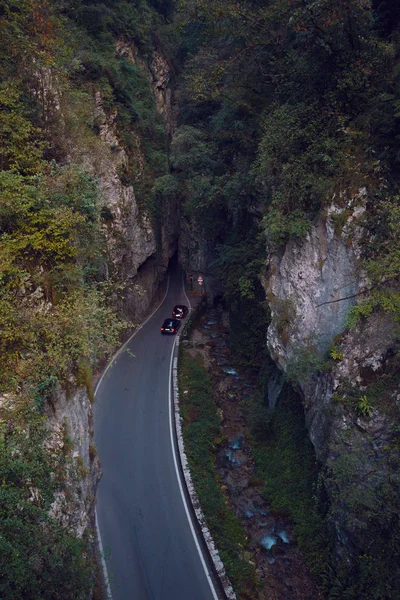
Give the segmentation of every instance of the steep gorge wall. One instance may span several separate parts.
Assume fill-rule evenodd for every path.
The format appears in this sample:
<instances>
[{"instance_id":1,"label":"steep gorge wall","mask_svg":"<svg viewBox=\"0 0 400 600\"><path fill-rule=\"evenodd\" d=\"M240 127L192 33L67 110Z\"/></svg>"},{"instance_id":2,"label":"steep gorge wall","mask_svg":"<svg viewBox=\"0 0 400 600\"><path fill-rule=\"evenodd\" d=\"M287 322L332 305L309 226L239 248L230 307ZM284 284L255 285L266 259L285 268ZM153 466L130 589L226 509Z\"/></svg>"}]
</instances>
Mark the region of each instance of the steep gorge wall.
<instances>
[{"instance_id":1,"label":"steep gorge wall","mask_svg":"<svg viewBox=\"0 0 400 600\"><path fill-rule=\"evenodd\" d=\"M162 206L158 231L152 214L141 205L133 186L125 181L123 175L129 159L120 133L130 133L135 141L135 177L139 181L145 167L146 158L142 147L144 140L135 132L123 132L118 126L118 112L116 108L106 107L102 91L93 87L92 97L86 96L86 111L97 135L88 137L67 127L61 130L62 142L67 162L82 165L87 172L98 181L107 247L107 258L103 265L105 278L121 287L115 297L115 308L121 316L132 322L141 322L159 296L170 258L176 251L178 233L177 208L172 202ZM73 386L73 390L68 392L58 386L44 406L50 432L48 445L51 451L64 453L71 466L64 472L65 486L57 494L50 513L79 538L85 535L93 536L94 514L97 484L101 476L101 470L94 444L92 402L86 389ZM135 46L121 43L116 46L116 53L124 59L137 64L147 77L155 98L155 105L164 120L166 130L171 133L174 126L174 112L169 65L160 51L155 52L153 61L148 67L139 57ZM49 111L49 121L56 115L62 128L68 118L63 112L62 93L58 91L58 81L46 70L38 74Z\"/></svg>"},{"instance_id":2,"label":"steep gorge wall","mask_svg":"<svg viewBox=\"0 0 400 600\"><path fill-rule=\"evenodd\" d=\"M107 268L122 286L117 308L128 320L141 321L157 295L167 269L169 260L176 251L179 228L176 205L172 200L159 208L158 224L147 207L138 198L133 185L125 181L124 174L132 157L128 157L127 151L121 138L121 133L131 135L135 142L134 163L134 180L139 183L145 169L146 157L143 149L144 139L135 131L120 131L118 125L118 109L105 107L106 102L100 89L93 89L92 123L98 134L96 151L81 146L72 151L70 158L73 162L78 157L94 177L98 179L103 209L106 213L105 224L109 264ZM171 67L160 50L155 51L150 65L140 58L136 46L132 43L118 42L115 51L117 56L139 67L148 80L154 98L156 110L162 118L168 136L173 132L176 119L176 109L173 96Z\"/></svg>"},{"instance_id":3,"label":"steep gorge wall","mask_svg":"<svg viewBox=\"0 0 400 600\"><path fill-rule=\"evenodd\" d=\"M360 230L357 223L363 213L364 192L342 208L332 206L324 217L317 219L304 242L289 242L281 256L272 256L269 263L270 275L265 287L271 310L271 323L268 330L268 346L275 362L301 391L309 434L325 474L325 484L331 503L328 521L335 535L337 552L341 555L358 556L383 546L382 555L388 551L385 540L397 516L396 499L398 490L397 425L400 391L394 359L394 349L398 335L390 315L376 312L367 321L361 320L351 329L346 329L346 319L350 307L363 300L363 292L368 286L362 266L358 244Z\"/></svg>"},{"instance_id":4,"label":"steep gorge wall","mask_svg":"<svg viewBox=\"0 0 400 600\"><path fill-rule=\"evenodd\" d=\"M120 138L117 124L118 112L114 109L106 111L101 91L95 90L94 95L94 120L101 143L101 150L95 155L84 155L84 162L99 182L102 200L110 215L106 225L109 263L108 268L113 270L118 280L122 282L122 292L116 308L131 321L140 323L158 296L170 259L176 251L179 226L177 219L177 208L171 203L163 207L162 220L158 233L150 214L140 207L133 186L125 184L121 174L129 159ZM87 479L90 483L86 489L85 483L75 494L76 504L73 513L78 509L81 522L86 521L94 506L95 490L100 473L97 457L89 457L92 440L92 409L86 393L79 389L67 402L64 393L57 399L55 413L49 418L53 429L58 429L61 422L65 422L73 434L74 454L81 456L88 471ZM149 68L140 58L134 44L119 43L116 48L117 54L139 66L145 73L154 94L157 110L164 120L166 130L171 134L175 123L175 111L171 86L171 72L167 61L160 51L155 52ZM137 146L136 158L138 179L146 159L142 148L143 140L133 132Z\"/></svg>"},{"instance_id":5,"label":"steep gorge wall","mask_svg":"<svg viewBox=\"0 0 400 600\"><path fill-rule=\"evenodd\" d=\"M357 245L357 232L354 231L357 221L364 211L362 204L353 206L350 202L348 207L340 209L333 205L327 209L326 214L314 223L309 234L304 242L289 242L281 256L275 255L269 260L270 275L266 291L268 295L272 320L268 332L268 337L270 348L280 367L285 368L299 350L307 345L316 347L318 354L326 351L331 344L334 337L343 331L348 308L355 304L358 293L362 291L363 281L360 266L360 255ZM339 231L337 223L341 219L346 219L345 212L351 211L351 216L348 216L343 230Z\"/></svg>"},{"instance_id":6,"label":"steep gorge wall","mask_svg":"<svg viewBox=\"0 0 400 600\"><path fill-rule=\"evenodd\" d=\"M82 537L94 524L95 491L101 474L100 465L93 442L93 417L92 404L85 389L76 389L68 394L63 390L59 390L54 396L54 401L46 406L46 414L51 432L49 445L52 450L64 452L71 462L71 469L68 474L72 479L57 493L50 513L78 537Z\"/></svg>"},{"instance_id":7,"label":"steep gorge wall","mask_svg":"<svg viewBox=\"0 0 400 600\"><path fill-rule=\"evenodd\" d=\"M207 272L205 283L210 296L223 293L231 316L232 345L243 361L256 357L270 370L264 354L266 322L271 312L267 343L273 360L301 393L310 436L321 466L316 494L325 508L338 560L333 556L327 594L331 598L386 598L399 583L394 583L395 559L399 552L398 460L399 384L396 366L398 351L398 327L389 314L376 309L351 328L347 328L347 314L377 291L386 303L399 304L381 284L398 277L398 157L390 158L393 136L397 135L398 123L391 118L390 99L398 96L388 51L398 54L397 19L389 2L351 2L333 6L329 3L274 3L265 11L249 4L245 27L246 2L238 9L227 5L219 12L209 3L203 2L200 19L193 9L191 27L183 31L185 46L190 48L186 81L181 92L186 104L171 153L184 213L179 256L188 269ZM257 292L263 260L269 271L263 282L266 298ZM361 55L368 66L363 85L358 85ZM270 378L274 400L269 399L272 408L282 377ZM256 22L259 27L260 45L254 45ZM198 23L201 36L197 38L192 22ZM179 155L180 144L187 156Z\"/></svg>"}]
</instances>

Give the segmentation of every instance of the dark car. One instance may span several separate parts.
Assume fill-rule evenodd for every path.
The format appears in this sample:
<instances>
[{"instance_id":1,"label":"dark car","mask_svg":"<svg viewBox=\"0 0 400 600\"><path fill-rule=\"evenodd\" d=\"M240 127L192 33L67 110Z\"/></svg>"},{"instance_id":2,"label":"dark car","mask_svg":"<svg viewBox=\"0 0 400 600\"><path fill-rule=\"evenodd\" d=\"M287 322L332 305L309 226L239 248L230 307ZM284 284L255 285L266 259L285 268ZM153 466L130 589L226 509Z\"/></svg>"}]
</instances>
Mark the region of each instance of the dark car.
<instances>
[{"instance_id":1,"label":"dark car","mask_svg":"<svg viewBox=\"0 0 400 600\"><path fill-rule=\"evenodd\" d=\"M161 327L161 333L164 334L176 334L179 329L181 325L180 321L176 319L173 319L169 318L164 321Z\"/></svg>"},{"instance_id":2,"label":"dark car","mask_svg":"<svg viewBox=\"0 0 400 600\"><path fill-rule=\"evenodd\" d=\"M181 319L185 318L189 311L187 306L183 305L180 304L175 306L172 312L172 317L176 319Z\"/></svg>"}]
</instances>

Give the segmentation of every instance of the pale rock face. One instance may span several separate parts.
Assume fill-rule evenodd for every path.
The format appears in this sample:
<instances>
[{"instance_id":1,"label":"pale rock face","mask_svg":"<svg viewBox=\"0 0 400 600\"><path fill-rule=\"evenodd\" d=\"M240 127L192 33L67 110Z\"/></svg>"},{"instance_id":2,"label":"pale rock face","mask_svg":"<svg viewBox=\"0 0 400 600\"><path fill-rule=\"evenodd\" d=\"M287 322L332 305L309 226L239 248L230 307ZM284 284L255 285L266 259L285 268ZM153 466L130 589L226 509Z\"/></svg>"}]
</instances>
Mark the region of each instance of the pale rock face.
<instances>
[{"instance_id":1,"label":"pale rock face","mask_svg":"<svg viewBox=\"0 0 400 600\"><path fill-rule=\"evenodd\" d=\"M34 72L34 80L36 84L32 89L33 95L37 97L43 112L44 119L47 120L55 112L60 114L61 108L61 96L58 83L53 72L50 67L38 66L37 67Z\"/></svg>"},{"instance_id":2,"label":"pale rock face","mask_svg":"<svg viewBox=\"0 0 400 600\"><path fill-rule=\"evenodd\" d=\"M139 217L139 212L134 192L133 187L123 185L119 176L119 171L127 162L126 154L119 141L116 131L116 112L107 115L103 107L101 92L96 92L95 98L96 106L96 121L99 127L100 137L110 147L110 152L105 153L103 158L99 160L95 166L96 174L99 178L99 183L103 198L113 215L113 235L109 236L109 248L112 260L116 262L121 261L121 251L122 249L124 262L129 266L129 277L134 278L140 265L146 261L156 250L155 236L148 217L144 214ZM138 142L138 162L145 161Z\"/></svg>"},{"instance_id":3,"label":"pale rock face","mask_svg":"<svg viewBox=\"0 0 400 600\"><path fill-rule=\"evenodd\" d=\"M361 263L359 220L364 211L365 190L361 190L359 196L343 210L331 205L325 218L320 218L312 227L306 240L300 243L289 242L281 256L273 256L270 262L271 274L265 286L272 313L272 321L268 331L268 343L271 355L283 372L303 347L311 344L316 354L326 361L326 352L333 343L341 348L336 360L331 358L328 369L315 367L313 372L298 372L295 383L302 394L308 432L320 461L329 468L334 467L338 458L344 456L352 472L350 488L345 480L331 478L327 491L333 500L332 510L348 516L334 520L338 553L342 551L358 553L372 542L368 537L368 514L363 507L362 500L365 495L372 497L379 493L382 482L396 477L386 451L393 443L397 425L394 407L399 404L399 392L394 381L379 401L371 399L373 385L392 381L397 330L389 314L374 313L365 321L360 321L353 329L345 330L346 311L363 297L363 291L369 288ZM365 414L357 405L362 399L372 403ZM352 505L352 490L361 499L359 504ZM338 493L341 500L339 504L335 504Z\"/></svg>"},{"instance_id":4,"label":"pale rock face","mask_svg":"<svg viewBox=\"0 0 400 600\"><path fill-rule=\"evenodd\" d=\"M335 438L334 431L340 436L340 431L346 428L341 420L343 415L339 406L335 408L335 402L344 402L342 410L345 410L348 389L352 389L361 395L368 394L368 385L375 382L381 375L385 381L385 373L390 370L392 356L391 351L396 334L390 314L374 314L366 323L360 322L355 328L345 333L341 338L340 342L343 358L334 362L331 371L314 376L300 384L305 400L308 425L311 440L317 452L325 452L327 445L327 437ZM393 421L380 411L379 406L367 418L351 416L351 427L360 429L359 436L363 436L362 431L369 434L371 447L385 446L392 435ZM333 408L328 419L326 412L331 403Z\"/></svg>"},{"instance_id":5,"label":"pale rock face","mask_svg":"<svg viewBox=\"0 0 400 600\"><path fill-rule=\"evenodd\" d=\"M359 389L363 389L368 381L385 369L385 364L388 358L388 350L392 345L395 333L392 320L388 314L375 314L365 323L360 323L352 330L347 333L343 338L341 345L343 349L343 359L336 364L334 383L336 390L342 380L349 380L354 388L356 385Z\"/></svg>"},{"instance_id":6,"label":"pale rock face","mask_svg":"<svg viewBox=\"0 0 400 600\"><path fill-rule=\"evenodd\" d=\"M106 229L109 254L114 270L126 286L119 309L131 320L141 320L157 296L170 259L177 250L178 231L177 206L165 206L159 241L157 240L151 221L145 210L139 210L133 187L122 184L120 175L128 163L128 157L118 137L116 121L117 113L105 111L102 95L98 90L95 94L95 121L99 129L99 136L103 144L103 151L94 156L87 158L94 174L98 177L104 203L111 212L113 218ZM120 41L116 46L116 52L142 69L148 78L154 94L157 109L164 119L167 132L171 133L175 125L176 117L172 101L170 82L171 70L166 60L160 52L155 51L149 66L142 60L135 45ZM135 178L139 182L145 166L145 158L140 137L132 130L131 135L135 142Z\"/></svg>"},{"instance_id":7,"label":"pale rock face","mask_svg":"<svg viewBox=\"0 0 400 600\"><path fill-rule=\"evenodd\" d=\"M171 134L176 125L176 110L174 110L172 94L170 85L171 75L171 69L164 56L160 52L156 51L153 54L151 66L151 82L155 95L156 104L158 111L164 118L167 125L167 131Z\"/></svg>"},{"instance_id":8,"label":"pale rock face","mask_svg":"<svg viewBox=\"0 0 400 600\"><path fill-rule=\"evenodd\" d=\"M342 209L332 205L327 212L327 216L318 220L312 227L304 242L290 242L281 257L273 256L271 260L271 275L265 286L270 303L272 318L268 331L268 343L271 354L278 366L284 371L304 347L312 346L313 350L322 357L334 342L336 336L340 336L340 347L343 357L332 364L330 372L297 374L297 383L303 395L309 434L317 453L325 453L327 445L327 439L332 429L332 415L335 411L330 408L333 396L343 396L343 384L361 392L380 372L385 370L389 348L393 342L393 325L389 315L376 315L369 319L366 325L361 323L344 334L348 309L364 296L359 293L368 288L368 283L360 262L360 230L357 224L364 211L365 190L361 190L359 196ZM337 431L347 429L342 414L334 425ZM341 231L334 226L339 216L342 220Z\"/></svg>"},{"instance_id":9,"label":"pale rock face","mask_svg":"<svg viewBox=\"0 0 400 600\"><path fill-rule=\"evenodd\" d=\"M91 157L87 158L90 170L98 178L104 204L111 213L112 219L106 228L107 243L110 259L119 278L126 286L123 294L124 298L119 308L130 320L141 320L148 311L149 307L159 293L160 284L165 274L169 260L176 250L178 234L177 206L165 206L158 249L155 233L149 217L144 210L139 210L133 187L122 184L120 175L128 161L126 153L118 138L116 124L117 112L106 113L100 91L95 93L95 121L98 127L104 150L96 155L95 160ZM144 167L145 159L139 136L132 132L137 148L135 156L136 166L136 177L138 180Z\"/></svg>"},{"instance_id":10,"label":"pale rock face","mask_svg":"<svg viewBox=\"0 0 400 600\"><path fill-rule=\"evenodd\" d=\"M65 472L71 479L66 481L65 490L58 492L51 508L51 514L61 522L68 530L73 532L76 536L81 537L90 525L94 513L96 488L101 474L99 460L92 444L93 430L93 419L91 403L85 390L81 389L75 390L68 398L64 390L58 389L54 404L45 406L51 433L51 439L47 446L55 451L63 451L66 435L71 442L72 472Z\"/></svg>"},{"instance_id":11,"label":"pale rock face","mask_svg":"<svg viewBox=\"0 0 400 600\"><path fill-rule=\"evenodd\" d=\"M109 264L105 267L113 276L125 288L120 295L118 310L130 320L141 321L157 297L171 256L176 252L179 232L176 206L165 206L160 235L157 240L150 217L144 207L140 207L133 186L124 184L123 173L129 165L130 176L140 183L145 167L145 157L140 136L134 131L129 132L136 148L129 158L118 136L117 110L106 110L101 92L96 90L93 98L87 98L85 108L98 135L75 136L70 140L66 136L63 142L68 161L84 165L92 176L98 179L101 193L100 204L108 214L105 227ZM116 52L139 67L147 77L154 94L157 109L164 119L166 131L171 134L176 122L176 109L173 102L170 82L172 70L160 51L155 51L149 65L142 60L134 44L121 41L116 44Z\"/></svg>"},{"instance_id":12,"label":"pale rock face","mask_svg":"<svg viewBox=\"0 0 400 600\"><path fill-rule=\"evenodd\" d=\"M347 235L337 235L335 231L335 217L338 213L336 206L330 206L325 218L321 218L315 223L304 241L288 243L282 256L273 256L270 262L271 273L266 291L270 302L272 320L268 332L268 344L272 355L279 366L284 369L299 348L309 345L315 346L319 352L325 352L334 337L343 331L348 308L355 304L356 296L364 285L363 278L360 272L358 250L352 239ZM357 216L352 219L358 218L363 211L358 207ZM282 329L287 329L287 335L282 337Z\"/></svg>"},{"instance_id":13,"label":"pale rock face","mask_svg":"<svg viewBox=\"0 0 400 600\"><path fill-rule=\"evenodd\" d=\"M95 499L96 488L101 475L100 465L95 448L92 444L93 432L93 423L92 406L85 389L77 389L67 396L65 391L58 387L53 396L52 401L45 403L45 413L49 435L42 441L53 460L56 468L60 466L60 458L64 454L67 459L67 467L62 469L64 479L61 489L55 493L55 498L50 510L50 515L58 520L68 531L81 538L87 531L91 532L94 517ZM9 410L19 410L17 399L12 393L0 395L0 407L5 407ZM29 487L30 501L39 502L41 497L39 488ZM19 453L16 447L15 452Z\"/></svg>"}]
</instances>

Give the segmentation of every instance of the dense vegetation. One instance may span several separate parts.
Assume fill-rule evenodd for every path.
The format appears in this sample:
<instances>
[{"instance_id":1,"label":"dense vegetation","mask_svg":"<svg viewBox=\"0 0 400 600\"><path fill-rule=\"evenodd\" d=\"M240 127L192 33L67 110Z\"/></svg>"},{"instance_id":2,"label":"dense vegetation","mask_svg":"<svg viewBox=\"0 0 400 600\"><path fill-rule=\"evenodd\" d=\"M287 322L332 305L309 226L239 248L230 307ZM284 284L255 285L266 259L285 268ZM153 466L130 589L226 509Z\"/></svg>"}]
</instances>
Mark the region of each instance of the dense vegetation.
<instances>
[{"instance_id":1,"label":"dense vegetation","mask_svg":"<svg viewBox=\"0 0 400 600\"><path fill-rule=\"evenodd\" d=\"M280 393L279 402L275 411L271 411L266 407L262 397L258 394L243 401L250 427L251 443L257 474L264 483L263 494L268 501L272 510L278 514L288 515L293 523L296 541L317 581L323 587L324 579L323 574L327 570L330 560L330 547L325 518L326 518L327 500L321 480L318 475L319 469L311 442L308 438L304 420L304 413L300 396L286 383Z\"/></svg>"},{"instance_id":2,"label":"dense vegetation","mask_svg":"<svg viewBox=\"0 0 400 600\"><path fill-rule=\"evenodd\" d=\"M182 66L180 123L171 146L171 175L156 181L160 195L180 197L183 215L202 239L211 272L221 280L231 314L233 348L243 364L258 367L266 362L263 336L268 315L259 279L266 252L281 252L288 240L303 239L316 217L325 215L332 202L343 210L342 220L350 216L349 200L364 206L362 256L371 287L349 317L349 326L379 310L390 312L396 322L399 318L399 156L397 146L399 131L399 101L398 66L400 9L393 0L360 0L305 2L300 0L180 1L176 20L181 37L178 58ZM352 492L351 478L364 450L354 446L352 459L332 460L319 480L333 490L335 510L326 515L331 524L343 522L342 502L351 512L350 519L367 519L374 534L365 533L360 554L356 541L348 556L330 555L331 568L321 573L328 598L375 599L397 597L399 590L398 567L398 481L393 478L366 486L364 499ZM356 415L372 413L366 395L356 400ZM380 460L396 465L397 441ZM285 428L277 414L276 428ZM269 434L277 441L279 437L277 429ZM275 502L273 488L266 491ZM309 539L310 553L316 549ZM285 509L293 514L294 505Z\"/></svg>"},{"instance_id":3,"label":"dense vegetation","mask_svg":"<svg viewBox=\"0 0 400 600\"><path fill-rule=\"evenodd\" d=\"M371 295L360 313L365 315L376 306L398 313L399 299L393 287L399 274L398 219L398 190L399 160L396 141L399 131L397 66L399 8L389 0L358 0L331 2L272 1L250 0L239 2L221 0L211 3L182 1L178 17L182 40L178 55L185 66L181 90L182 95L181 126L176 133L172 148L174 187L170 181L167 191L181 194L187 214L196 219L210 244L223 244L218 254L220 266L225 264L225 253L232 253L230 247L240 244L249 217L259 211L269 250L279 249L289 238L303 238L316 214L321 214L333 200L343 207L366 186L368 195L365 222L365 262L372 285ZM241 273L240 296L246 295L247 251ZM256 257L255 233L245 238ZM225 280L228 275L222 267L220 274Z\"/></svg>"},{"instance_id":4,"label":"dense vegetation","mask_svg":"<svg viewBox=\"0 0 400 600\"><path fill-rule=\"evenodd\" d=\"M400 10L395 0L322 0L313 3L300 0L102 0L0 0L0 380L0 391L18 393L24 398L15 435L6 426L0 437L1 462L0 515L11 515L1 536L7 568L0 573L3 597L80 597L90 585L90 574L82 559L82 546L47 516L56 488L49 474L54 466L40 442L49 434L39 417L45 403L58 386L86 384L90 390L91 368L100 355L113 347L125 325L114 312L121 276L107 261L106 231L113 219L90 166L102 152L95 115L95 94L99 92L105 112L116 111L118 134L128 159L119 173L122 182L133 186L141 210L149 214L159 229L164 204L173 198L181 203L183 219L192 223L209 250L210 268L222 283L231 314L233 351L242 364L260 369L265 362L264 332L269 317L259 277L266 251L279 251L289 239L302 239L313 221L333 200L343 207L366 186L363 251L371 292L353 313L354 320L380 308L400 317L399 161L398 144L400 123L398 69ZM327 575L332 597L388 599L398 593L391 581L381 582L395 572L399 542L382 540L349 571L343 563ZM179 70L180 123L170 147L145 71L162 38ZM32 541L31 560L11 549L20 547L27 528ZM393 528L398 526L397 504L388 502ZM335 477L348 478L348 473L340 462ZM125 44L140 58L127 61ZM31 499L34 476L41 494ZM51 582L56 576L60 582L56 593ZM384 485L382 495L393 500ZM16 466L15 447L21 448ZM63 578L59 572L59 561L63 562ZM382 504L374 497L374 510ZM11 412L3 417L13 423ZM69 581L77 581L72 593ZM26 558L30 568L21 568ZM375 532L382 522L374 521Z\"/></svg>"},{"instance_id":5,"label":"dense vegetation","mask_svg":"<svg viewBox=\"0 0 400 600\"><path fill-rule=\"evenodd\" d=\"M143 61L149 59L157 43L156 30L170 14L171 2L115 1L95 2L71 1L0 0L0 350L0 392L15 400L2 402L0 420L0 597L5 598L86 598L92 582L92 566L86 540L78 540L49 515L56 492L64 489L66 477L73 482L75 475L67 457L72 445L64 443L65 455L56 456L42 415L45 404L62 388L85 384L92 395L92 368L100 356L114 348L127 324L116 315L119 275L108 262L106 234L112 215L100 193L94 165L109 150L99 141L94 96L99 92L105 112L117 111L117 129L128 159L120 181L134 186L138 202L152 215L150 190L155 176L166 172L166 138L145 71L115 50L117 41L128 42L140 52ZM138 169L136 149L141 142L145 168Z\"/></svg>"},{"instance_id":6,"label":"dense vegetation","mask_svg":"<svg viewBox=\"0 0 400 600\"><path fill-rule=\"evenodd\" d=\"M24 399L11 402L4 402L0 409L0 476L1 480L0 495L0 597L5 600L13 600L17 598L59 600L86 598L93 581L93 564L85 540L75 539L49 512L56 491L65 490L64 478L68 475L70 482L80 475L74 472L74 464L63 451L49 452L42 442L49 436L44 420L33 405Z\"/></svg>"},{"instance_id":7,"label":"dense vegetation","mask_svg":"<svg viewBox=\"0 0 400 600\"><path fill-rule=\"evenodd\" d=\"M122 328L108 307L103 280L106 251L102 216L108 216L101 206L97 181L89 170L73 162L80 159L79 152L90 154L95 148L96 125L93 114L93 91L100 89L110 106L117 108L122 130L129 138L131 124L138 120L142 128L156 128L154 102L143 74L132 64L116 56L114 42L122 32L132 40L148 40L153 13L145 3L139 3L147 10L138 18L139 7L131 6L131 15L120 2L107 11L95 3L85 6L78 2L61 4L21 2L5 2L0 12L2 35L0 54L0 104L1 180L2 200L0 209L2 282L0 312L4 327L1 342L1 385L7 390L33 386L52 376L62 383L72 373L78 374L81 363L91 363L95 357L114 345ZM126 145L128 152L133 140L127 138ZM155 136L149 135L150 145ZM129 96L135 88L135 97Z\"/></svg>"}]
</instances>

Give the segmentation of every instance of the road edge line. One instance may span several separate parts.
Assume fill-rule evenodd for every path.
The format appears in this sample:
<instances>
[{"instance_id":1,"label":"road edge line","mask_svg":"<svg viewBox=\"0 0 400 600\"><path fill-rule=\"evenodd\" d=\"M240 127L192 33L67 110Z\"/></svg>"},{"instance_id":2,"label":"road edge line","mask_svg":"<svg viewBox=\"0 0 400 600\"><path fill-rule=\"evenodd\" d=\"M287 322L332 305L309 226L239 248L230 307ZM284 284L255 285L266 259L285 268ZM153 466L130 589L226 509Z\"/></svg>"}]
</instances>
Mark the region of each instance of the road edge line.
<instances>
[{"instance_id":1,"label":"road edge line","mask_svg":"<svg viewBox=\"0 0 400 600\"><path fill-rule=\"evenodd\" d=\"M97 509L95 509L95 523L99 550L103 572L103 574L105 581L107 596L107 600L113 600L112 591L111 592L110 580L108 575L108 571L104 555L104 550L103 548L101 535L99 526L97 513Z\"/></svg>"},{"instance_id":2,"label":"road edge line","mask_svg":"<svg viewBox=\"0 0 400 600\"><path fill-rule=\"evenodd\" d=\"M100 378L95 388L94 397L95 397L106 374L120 354L134 337L141 329L153 316L157 312L164 302L167 296L169 289L170 278L168 274L167 288L161 301L153 311L135 330L126 342L120 347L109 361ZM107 600L113 600L107 566L105 559L97 513L97 508L95 508L95 523L96 527L97 541L100 553L103 572L107 590ZM96 492L96 505L97 503L97 490Z\"/></svg>"},{"instance_id":3,"label":"road edge line","mask_svg":"<svg viewBox=\"0 0 400 600\"><path fill-rule=\"evenodd\" d=\"M171 440L173 448L173 455L180 489L187 515L195 542L214 597L218 599L213 581L208 571L197 537L187 505L186 498L182 488L181 481L180 472L177 465L175 447L173 438L173 428L175 431L176 439L178 447L181 468L185 482L187 491L199 526L217 575L225 595L228 600L238 600L226 572L223 562L215 545L210 531L207 526L206 520L199 502L192 479L185 451L182 430L182 420L180 412L178 376L178 356L174 356L175 349L179 349L180 336L177 336L171 352L169 396L170 408L170 422ZM174 403L174 418L172 414L171 383ZM184 293L188 301L189 306L191 310L190 300L187 296L183 280L182 280ZM175 422L175 429L173 427L172 420Z\"/></svg>"},{"instance_id":4,"label":"road edge line","mask_svg":"<svg viewBox=\"0 0 400 600\"><path fill-rule=\"evenodd\" d=\"M141 329L153 316L159 309L164 302L168 294L169 288L170 279L168 274L168 279L167 288L163 298L154 310L135 330L126 342L120 347L109 361L100 378L95 388L94 395L95 397L101 384L107 372L119 355L122 352L132 339Z\"/></svg>"},{"instance_id":5,"label":"road edge line","mask_svg":"<svg viewBox=\"0 0 400 600\"><path fill-rule=\"evenodd\" d=\"M170 430L171 444L174 463L178 484L189 525L203 568L213 596L214 600L221 600L217 594L210 574L200 547L199 541L195 531L183 488L175 449L174 430L175 429L175 435L178 435L176 430L173 426L173 415L171 387L173 386L173 378L174 364L177 359L174 355L178 340L178 336L174 342L171 353L170 363L169 380L169 418ZM178 449L179 447L179 437L178 439ZM175 400L175 392L174 394L174 402ZM186 486L187 485L186 478L185 479Z\"/></svg>"}]
</instances>

